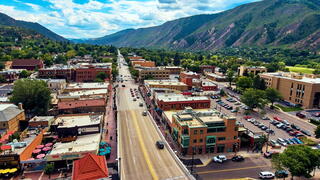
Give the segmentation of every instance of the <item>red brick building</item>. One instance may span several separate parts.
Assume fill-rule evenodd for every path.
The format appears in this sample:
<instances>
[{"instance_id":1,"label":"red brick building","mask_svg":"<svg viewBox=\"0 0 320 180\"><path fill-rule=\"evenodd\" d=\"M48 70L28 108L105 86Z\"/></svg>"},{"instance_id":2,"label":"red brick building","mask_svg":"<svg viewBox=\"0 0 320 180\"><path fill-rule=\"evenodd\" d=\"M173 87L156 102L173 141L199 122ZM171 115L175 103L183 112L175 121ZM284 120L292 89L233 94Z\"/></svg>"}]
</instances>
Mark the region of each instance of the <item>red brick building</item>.
<instances>
[{"instance_id":1,"label":"red brick building","mask_svg":"<svg viewBox=\"0 0 320 180\"><path fill-rule=\"evenodd\" d=\"M25 69L30 71L34 71L36 69L40 69L44 67L43 61L38 59L14 59L12 63L12 67L10 68L15 69Z\"/></svg>"},{"instance_id":2,"label":"red brick building","mask_svg":"<svg viewBox=\"0 0 320 180\"><path fill-rule=\"evenodd\" d=\"M106 109L106 102L105 98L101 98L99 99L83 99L68 101L62 101L58 103L58 108L59 114L70 114L83 113L98 112L102 112L104 113Z\"/></svg>"},{"instance_id":3,"label":"red brick building","mask_svg":"<svg viewBox=\"0 0 320 180\"><path fill-rule=\"evenodd\" d=\"M193 97L189 96L185 96L181 94L157 94L156 97L156 103L158 107L159 108L164 111L171 110L182 110L186 108L184 107L191 107L194 109L203 109L210 108L211 102L209 98L204 96L197 96Z\"/></svg>"},{"instance_id":4,"label":"red brick building","mask_svg":"<svg viewBox=\"0 0 320 180\"><path fill-rule=\"evenodd\" d=\"M70 68L65 68L61 67L63 68L54 68L40 69L39 72L39 78L44 78L61 79L66 79L67 81L71 81L75 79L75 73L74 69Z\"/></svg>"},{"instance_id":5,"label":"red brick building","mask_svg":"<svg viewBox=\"0 0 320 180\"><path fill-rule=\"evenodd\" d=\"M207 81L202 81L201 83L201 87L203 91L216 91L218 88L219 87L215 84L211 82Z\"/></svg>"},{"instance_id":6,"label":"red brick building","mask_svg":"<svg viewBox=\"0 0 320 180\"><path fill-rule=\"evenodd\" d=\"M181 72L180 75L180 81L186 84L190 87L192 87L193 79L200 79L200 74L198 74L194 72L189 71L187 72Z\"/></svg>"},{"instance_id":7,"label":"red brick building","mask_svg":"<svg viewBox=\"0 0 320 180\"><path fill-rule=\"evenodd\" d=\"M111 77L111 68L102 68L90 67L86 67L84 68L75 69L75 81L78 82L90 82L94 81L99 73L102 72L106 73L106 74L109 80Z\"/></svg>"}]
</instances>

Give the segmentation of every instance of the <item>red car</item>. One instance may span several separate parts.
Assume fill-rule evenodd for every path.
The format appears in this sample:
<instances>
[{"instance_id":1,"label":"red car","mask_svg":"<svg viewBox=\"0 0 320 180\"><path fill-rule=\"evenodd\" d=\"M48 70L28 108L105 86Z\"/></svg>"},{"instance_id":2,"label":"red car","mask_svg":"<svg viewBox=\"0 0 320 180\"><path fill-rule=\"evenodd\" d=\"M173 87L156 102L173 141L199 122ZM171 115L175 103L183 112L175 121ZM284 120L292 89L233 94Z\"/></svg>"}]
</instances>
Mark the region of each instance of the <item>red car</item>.
<instances>
[{"instance_id":1,"label":"red car","mask_svg":"<svg viewBox=\"0 0 320 180\"><path fill-rule=\"evenodd\" d=\"M282 119L276 116L273 117L274 119L275 120L282 122Z\"/></svg>"},{"instance_id":2,"label":"red car","mask_svg":"<svg viewBox=\"0 0 320 180\"><path fill-rule=\"evenodd\" d=\"M296 116L298 116L300 118L305 118L306 116L307 115L300 113L302 112L298 112L297 114L296 112Z\"/></svg>"},{"instance_id":3,"label":"red car","mask_svg":"<svg viewBox=\"0 0 320 180\"><path fill-rule=\"evenodd\" d=\"M244 118L245 120L250 119L253 117L251 116L244 116Z\"/></svg>"}]
</instances>

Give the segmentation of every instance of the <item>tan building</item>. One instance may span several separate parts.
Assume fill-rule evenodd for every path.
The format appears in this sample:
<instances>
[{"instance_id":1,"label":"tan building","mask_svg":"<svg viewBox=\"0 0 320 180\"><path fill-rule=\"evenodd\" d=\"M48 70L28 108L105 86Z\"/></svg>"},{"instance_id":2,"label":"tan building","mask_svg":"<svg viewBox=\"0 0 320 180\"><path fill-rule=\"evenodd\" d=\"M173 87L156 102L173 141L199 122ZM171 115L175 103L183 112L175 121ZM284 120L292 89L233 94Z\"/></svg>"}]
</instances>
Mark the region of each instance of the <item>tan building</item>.
<instances>
[{"instance_id":1,"label":"tan building","mask_svg":"<svg viewBox=\"0 0 320 180\"><path fill-rule=\"evenodd\" d=\"M171 80L145 80L144 82L146 86L148 89L153 88L161 88L172 89L180 91L186 91L188 90L188 86L185 83L177 81Z\"/></svg>"},{"instance_id":2,"label":"tan building","mask_svg":"<svg viewBox=\"0 0 320 180\"><path fill-rule=\"evenodd\" d=\"M0 104L0 130L8 131L12 131L14 132L19 130L19 121L24 121L25 119L25 114L23 108L22 110L22 105L19 105L19 107L13 104Z\"/></svg>"},{"instance_id":3,"label":"tan building","mask_svg":"<svg viewBox=\"0 0 320 180\"><path fill-rule=\"evenodd\" d=\"M275 73L264 73L259 76L265 80L267 86L278 90L282 95L284 100L293 104L299 104L306 108L320 108L320 78L313 75L301 75L294 73L277 72Z\"/></svg>"},{"instance_id":4,"label":"tan building","mask_svg":"<svg viewBox=\"0 0 320 180\"><path fill-rule=\"evenodd\" d=\"M179 147L182 154L192 154L193 150L196 154L219 153L232 152L236 151L240 143L238 136L238 127L236 124L236 118L233 117L223 116L218 112L214 110L210 109L204 109L194 110L191 108L187 108L183 111L175 112L169 112L165 111L165 114L169 116L168 119L172 119L171 128L172 135L173 139L177 142Z\"/></svg>"},{"instance_id":5,"label":"tan building","mask_svg":"<svg viewBox=\"0 0 320 180\"><path fill-rule=\"evenodd\" d=\"M169 79L170 71L165 69L166 68L160 67L150 67L148 68L144 67L140 67L136 69L139 71L139 80L142 80L150 78L153 79L160 80L165 79Z\"/></svg>"},{"instance_id":6,"label":"tan building","mask_svg":"<svg viewBox=\"0 0 320 180\"><path fill-rule=\"evenodd\" d=\"M181 72L182 70L183 72L183 68L178 66L166 66L164 67L165 69L170 71L170 74L180 74Z\"/></svg>"},{"instance_id":7,"label":"tan building","mask_svg":"<svg viewBox=\"0 0 320 180\"><path fill-rule=\"evenodd\" d=\"M208 79L209 79L213 81L220 82L226 82L227 80L225 76L219 75L215 73L206 73L207 80Z\"/></svg>"},{"instance_id":8,"label":"tan building","mask_svg":"<svg viewBox=\"0 0 320 180\"><path fill-rule=\"evenodd\" d=\"M252 74L256 75L258 74L267 72L267 68L262 66L240 66L238 69L238 74L239 76L243 76L245 74Z\"/></svg>"}]
</instances>

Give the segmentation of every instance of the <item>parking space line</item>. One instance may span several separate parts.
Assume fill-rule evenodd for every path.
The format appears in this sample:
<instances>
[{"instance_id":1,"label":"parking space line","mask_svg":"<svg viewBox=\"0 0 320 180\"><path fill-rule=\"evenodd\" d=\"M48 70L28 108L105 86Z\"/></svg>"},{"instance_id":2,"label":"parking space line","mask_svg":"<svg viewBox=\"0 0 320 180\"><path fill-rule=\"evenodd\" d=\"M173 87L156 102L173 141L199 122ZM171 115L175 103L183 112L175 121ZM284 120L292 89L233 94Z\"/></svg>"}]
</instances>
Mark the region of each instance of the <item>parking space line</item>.
<instances>
[{"instance_id":1,"label":"parking space line","mask_svg":"<svg viewBox=\"0 0 320 180\"><path fill-rule=\"evenodd\" d=\"M260 168L269 167L271 166L264 165L262 166L256 166L246 167L240 168L226 169L218 170L206 171L202 171L196 173L198 174L206 174L213 173L226 172L235 171L242 170L253 169Z\"/></svg>"}]
</instances>

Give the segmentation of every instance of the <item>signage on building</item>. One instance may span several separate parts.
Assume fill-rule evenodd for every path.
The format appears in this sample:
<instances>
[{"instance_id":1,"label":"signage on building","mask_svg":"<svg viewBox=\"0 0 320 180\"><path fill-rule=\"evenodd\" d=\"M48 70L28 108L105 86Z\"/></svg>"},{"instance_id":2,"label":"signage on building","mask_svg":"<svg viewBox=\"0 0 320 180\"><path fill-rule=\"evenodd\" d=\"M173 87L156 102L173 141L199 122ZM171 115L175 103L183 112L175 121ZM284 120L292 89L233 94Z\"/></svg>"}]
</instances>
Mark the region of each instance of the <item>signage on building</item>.
<instances>
[{"instance_id":1,"label":"signage on building","mask_svg":"<svg viewBox=\"0 0 320 180\"><path fill-rule=\"evenodd\" d=\"M78 134L87 133L95 132L99 132L99 127L85 127L83 128L78 128Z\"/></svg>"}]
</instances>

